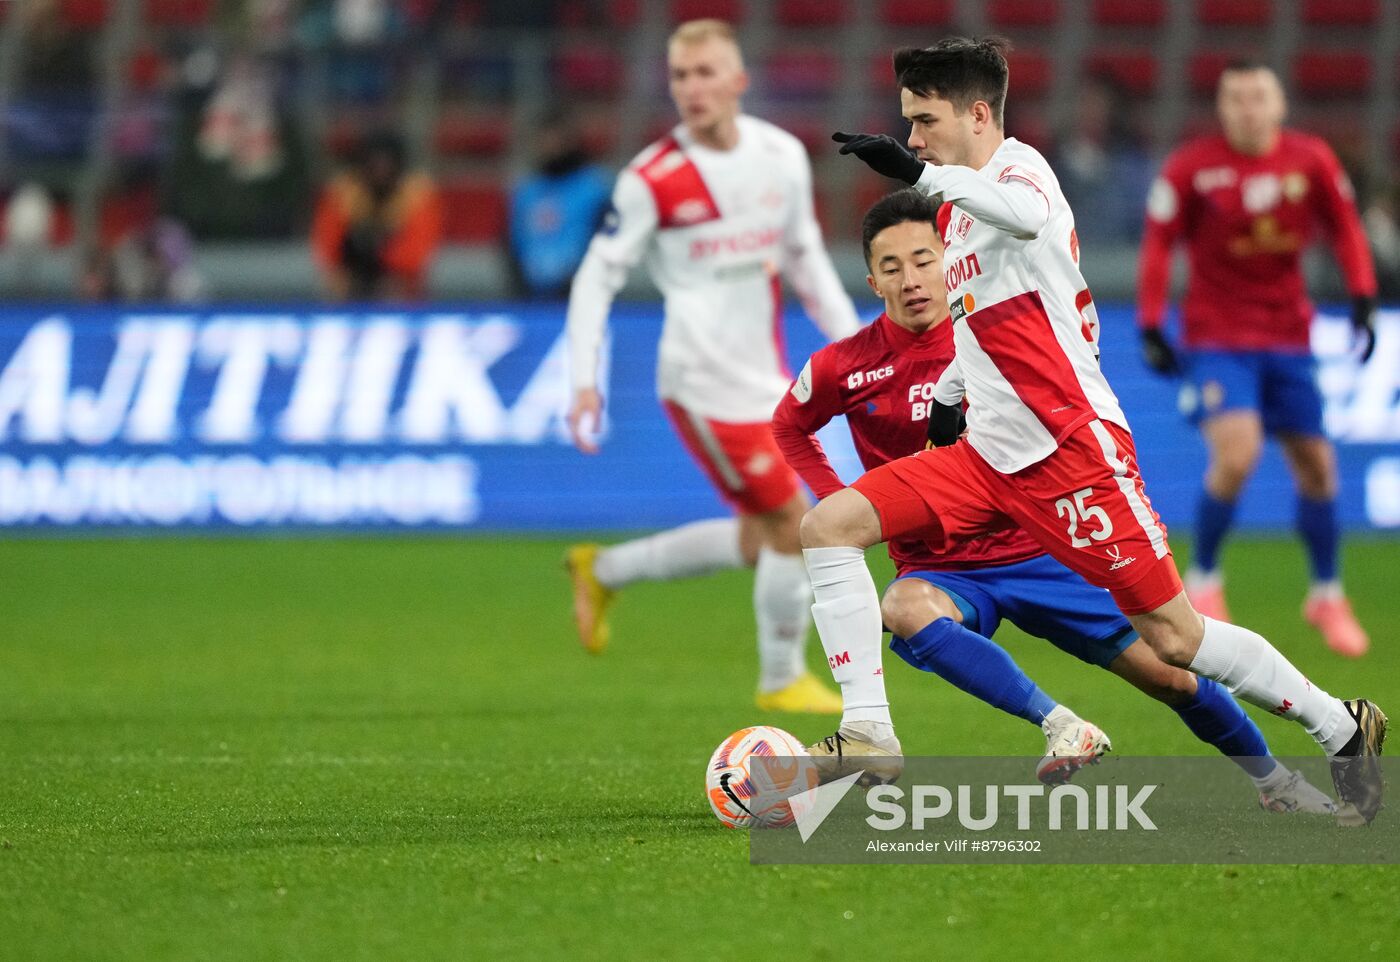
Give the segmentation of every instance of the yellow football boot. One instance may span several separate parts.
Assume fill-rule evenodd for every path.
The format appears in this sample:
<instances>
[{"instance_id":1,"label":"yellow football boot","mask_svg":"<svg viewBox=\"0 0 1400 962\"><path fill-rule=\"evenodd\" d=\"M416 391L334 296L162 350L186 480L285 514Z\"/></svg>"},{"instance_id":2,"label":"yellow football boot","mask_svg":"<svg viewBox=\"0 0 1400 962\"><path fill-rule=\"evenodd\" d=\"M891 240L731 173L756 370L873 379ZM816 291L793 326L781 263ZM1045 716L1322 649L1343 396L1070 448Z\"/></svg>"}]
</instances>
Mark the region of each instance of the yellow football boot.
<instances>
[{"instance_id":1,"label":"yellow football boot","mask_svg":"<svg viewBox=\"0 0 1400 962\"><path fill-rule=\"evenodd\" d=\"M599 548L597 544L578 544L566 549L565 566L573 585L574 615L580 642L585 650L591 654L601 654L607 647L610 634L606 613L616 594L597 579L594 568Z\"/></svg>"},{"instance_id":2,"label":"yellow football boot","mask_svg":"<svg viewBox=\"0 0 1400 962\"><path fill-rule=\"evenodd\" d=\"M759 710L798 713L840 714L843 708L841 695L823 684L808 671L787 687L766 693L761 692L756 695L756 705Z\"/></svg>"}]
</instances>

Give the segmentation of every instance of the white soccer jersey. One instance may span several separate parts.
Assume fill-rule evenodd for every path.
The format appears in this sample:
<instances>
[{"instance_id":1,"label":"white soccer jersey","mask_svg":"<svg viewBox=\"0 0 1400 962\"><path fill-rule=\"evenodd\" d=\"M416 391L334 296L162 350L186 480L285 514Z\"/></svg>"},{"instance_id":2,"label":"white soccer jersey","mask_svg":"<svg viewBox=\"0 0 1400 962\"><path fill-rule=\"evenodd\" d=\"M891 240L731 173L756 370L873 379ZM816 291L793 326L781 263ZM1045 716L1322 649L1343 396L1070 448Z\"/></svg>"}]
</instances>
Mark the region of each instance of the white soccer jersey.
<instances>
[{"instance_id":1,"label":"white soccer jersey","mask_svg":"<svg viewBox=\"0 0 1400 962\"><path fill-rule=\"evenodd\" d=\"M826 252L813 210L810 164L803 146L795 137L760 119L740 116L738 145L726 152L698 145L682 125L638 155L618 177L611 210L574 278L568 311L571 374L575 388L593 386L610 306L631 268L642 259L664 297L664 321L660 341L657 378L659 395L709 419L731 422L767 422L791 380L783 354L780 275L790 282L812 320L832 341L853 333L860 323Z\"/></svg>"},{"instance_id":2,"label":"white soccer jersey","mask_svg":"<svg viewBox=\"0 0 1400 962\"><path fill-rule=\"evenodd\" d=\"M945 241L945 278L953 317L957 367L968 402L968 441L993 468L1008 475L1046 458L1071 431L1097 417L1127 427L1126 419L1098 364L1098 321L1092 298L1078 267L1079 250L1073 215L1048 164L1036 149L1009 137L980 171L964 167L928 165L917 186L927 194L944 198L938 221ZM950 403L958 385L951 378L940 390L940 400Z\"/></svg>"}]
</instances>

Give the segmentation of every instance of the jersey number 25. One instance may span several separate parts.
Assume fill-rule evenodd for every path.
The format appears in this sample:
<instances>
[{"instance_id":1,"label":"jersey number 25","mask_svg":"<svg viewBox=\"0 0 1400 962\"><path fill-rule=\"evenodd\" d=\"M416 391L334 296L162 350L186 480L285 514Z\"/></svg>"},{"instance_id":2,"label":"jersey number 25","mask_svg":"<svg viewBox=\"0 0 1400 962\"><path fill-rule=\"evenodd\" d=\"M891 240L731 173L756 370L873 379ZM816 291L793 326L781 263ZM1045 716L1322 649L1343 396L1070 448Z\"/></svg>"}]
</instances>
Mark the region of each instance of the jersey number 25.
<instances>
[{"instance_id":1,"label":"jersey number 25","mask_svg":"<svg viewBox=\"0 0 1400 962\"><path fill-rule=\"evenodd\" d=\"M1101 506L1086 505L1086 498L1093 493L1092 487L1073 492L1073 501L1068 497L1058 499L1055 504L1057 515L1067 520L1071 546L1077 548L1089 547L1093 542L1106 540L1113 534L1111 518ZM1088 531L1088 538L1078 535L1079 525L1092 519L1098 523L1097 529Z\"/></svg>"}]
</instances>

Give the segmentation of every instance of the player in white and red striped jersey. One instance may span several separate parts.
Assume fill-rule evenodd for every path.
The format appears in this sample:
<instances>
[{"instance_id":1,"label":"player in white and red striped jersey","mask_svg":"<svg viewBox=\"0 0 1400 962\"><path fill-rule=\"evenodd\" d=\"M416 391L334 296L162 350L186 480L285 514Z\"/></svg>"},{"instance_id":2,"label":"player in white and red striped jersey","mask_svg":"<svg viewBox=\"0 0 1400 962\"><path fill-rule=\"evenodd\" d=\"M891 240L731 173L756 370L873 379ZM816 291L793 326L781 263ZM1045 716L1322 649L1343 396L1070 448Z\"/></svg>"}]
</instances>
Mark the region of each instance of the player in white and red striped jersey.
<instances>
[{"instance_id":1,"label":"player in white and red striped jersey","mask_svg":"<svg viewBox=\"0 0 1400 962\"><path fill-rule=\"evenodd\" d=\"M682 120L670 133L646 149L618 176L611 209L573 280L567 318L574 397L568 421L579 449L595 454L602 400L596 383L610 305L634 266L643 262L665 298L657 375L657 391L676 432L738 518L704 521L613 546L576 545L568 553L580 639L589 651L600 652L607 642L606 610L615 590L634 581L677 578L746 565L755 566L754 600L760 665L757 705L770 710L840 712L840 698L806 670L804 652L811 592L800 553L798 527L809 502L771 437L770 414L789 383L782 334L782 279L790 282L813 321L833 340L857 330L859 319L830 262L813 209L810 165L803 145L789 133L739 111L747 80L733 30L722 21L702 20L680 25L669 43L670 89Z\"/></svg>"},{"instance_id":2,"label":"player in white and red striped jersey","mask_svg":"<svg viewBox=\"0 0 1400 962\"><path fill-rule=\"evenodd\" d=\"M844 697L842 728L812 748L835 772L847 767L842 756L857 755L868 776L892 777L901 769L881 668L879 600L864 559L865 547L915 531L931 531L947 542L1017 523L1060 562L1108 591L1148 645L1165 661L1215 680L1246 701L1301 723L1330 756L1344 824L1366 824L1382 806L1383 786L1378 760L1386 725L1385 714L1365 699L1342 702L1311 683L1263 637L1246 629L1198 615L1185 595L1161 524L1146 495L1126 420L1097 362L1097 323L1080 271L1073 217L1051 169L1035 149L1005 137L1001 121L1009 75L1001 41L953 38L926 49L903 49L893 56L904 116L911 124L908 150L889 136L836 134L846 152L952 206L940 218L945 244L945 274L954 329L955 362L939 383L939 403L967 402L967 439L890 462L821 502L802 522L802 540L815 594L814 617Z\"/></svg>"},{"instance_id":3,"label":"player in white and red striped jersey","mask_svg":"<svg viewBox=\"0 0 1400 962\"><path fill-rule=\"evenodd\" d=\"M1103 667L1168 705L1196 736L1237 762L1258 788L1260 805L1277 812L1336 813L1335 803L1271 757L1262 733L1220 684L1161 662L1121 614L1109 593L1068 570L1019 528L1007 528L967 542L932 545L918 536L890 541L888 550L899 574L884 593L881 614L891 637L890 649L916 668L934 673L990 705L1040 727L1048 740L1036 777L1050 785L1067 779L1110 747L1106 734L1046 694L992 638L1004 620L1084 661ZM844 488L815 433L842 414L866 471L925 448L929 433L945 431L943 407L931 401L933 389L954 355L936 207L930 198L911 188L888 194L865 212L861 244L868 268L867 283L884 304L884 313L856 333L814 353L773 415L773 434L788 461L820 498Z\"/></svg>"}]
</instances>

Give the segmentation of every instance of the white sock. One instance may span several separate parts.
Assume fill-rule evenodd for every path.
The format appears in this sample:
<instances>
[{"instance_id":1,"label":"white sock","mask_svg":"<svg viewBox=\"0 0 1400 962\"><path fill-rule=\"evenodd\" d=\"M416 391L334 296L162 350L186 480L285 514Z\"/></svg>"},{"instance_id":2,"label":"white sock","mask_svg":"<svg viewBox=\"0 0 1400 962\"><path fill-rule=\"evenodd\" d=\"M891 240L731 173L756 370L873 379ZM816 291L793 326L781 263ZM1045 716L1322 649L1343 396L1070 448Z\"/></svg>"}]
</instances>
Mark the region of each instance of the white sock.
<instances>
[{"instance_id":1,"label":"white sock","mask_svg":"<svg viewBox=\"0 0 1400 962\"><path fill-rule=\"evenodd\" d=\"M1344 598L1344 594L1340 580L1335 579L1324 581L1314 581L1310 586L1307 596L1307 600L1324 599L1332 600Z\"/></svg>"},{"instance_id":2,"label":"white sock","mask_svg":"<svg viewBox=\"0 0 1400 962\"><path fill-rule=\"evenodd\" d=\"M852 722L871 722L892 725L882 669L882 620L877 593L861 549L852 547L806 548L803 553L815 598L812 614L834 678L841 687L844 707L842 725Z\"/></svg>"},{"instance_id":3,"label":"white sock","mask_svg":"<svg viewBox=\"0 0 1400 962\"><path fill-rule=\"evenodd\" d=\"M1190 666L1193 672L1220 682L1241 699L1283 717L1298 721L1330 756L1340 750L1356 731L1356 724L1341 701L1311 683L1263 637L1248 629L1207 618L1200 647Z\"/></svg>"},{"instance_id":4,"label":"white sock","mask_svg":"<svg viewBox=\"0 0 1400 962\"><path fill-rule=\"evenodd\" d=\"M1257 790L1264 793L1270 793L1282 787L1288 780L1291 775L1290 771L1282 765L1276 762L1272 770L1264 776L1250 776Z\"/></svg>"},{"instance_id":5,"label":"white sock","mask_svg":"<svg viewBox=\"0 0 1400 962\"><path fill-rule=\"evenodd\" d=\"M1200 590L1210 588L1223 588L1223 577L1218 568L1206 571L1193 566L1187 570L1184 579L1185 586L1191 590Z\"/></svg>"},{"instance_id":6,"label":"white sock","mask_svg":"<svg viewBox=\"0 0 1400 962\"><path fill-rule=\"evenodd\" d=\"M638 539L609 546L599 552L595 566L595 575L604 586L615 589L637 581L671 580L744 567L739 541L739 521L734 518L721 518L696 522Z\"/></svg>"},{"instance_id":7,"label":"white sock","mask_svg":"<svg viewBox=\"0 0 1400 962\"><path fill-rule=\"evenodd\" d=\"M1062 705L1058 704L1045 716L1041 726L1043 730L1049 732L1074 722L1081 720L1073 711Z\"/></svg>"},{"instance_id":8,"label":"white sock","mask_svg":"<svg viewBox=\"0 0 1400 962\"><path fill-rule=\"evenodd\" d=\"M758 645L760 672L759 687L760 692L776 691L793 683L805 673L805 645L811 610L812 594L805 564L801 555L779 553L766 546L760 549L755 570L753 601L758 631Z\"/></svg>"}]
</instances>

